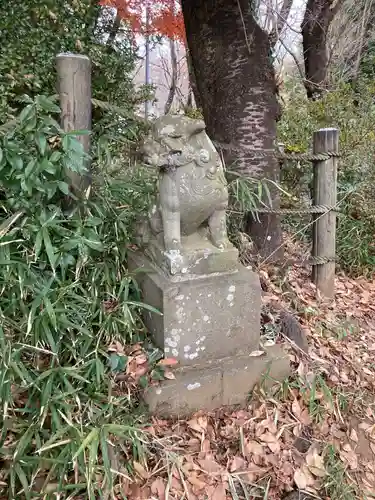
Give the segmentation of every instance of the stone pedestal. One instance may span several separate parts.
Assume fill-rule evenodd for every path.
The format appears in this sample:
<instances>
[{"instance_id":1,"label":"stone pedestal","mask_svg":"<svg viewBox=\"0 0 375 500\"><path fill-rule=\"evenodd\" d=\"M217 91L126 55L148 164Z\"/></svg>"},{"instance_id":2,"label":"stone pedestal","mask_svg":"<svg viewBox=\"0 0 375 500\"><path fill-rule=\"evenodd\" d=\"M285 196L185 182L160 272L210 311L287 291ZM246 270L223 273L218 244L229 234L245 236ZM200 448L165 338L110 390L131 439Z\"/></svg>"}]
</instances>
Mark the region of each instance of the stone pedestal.
<instances>
[{"instance_id":1,"label":"stone pedestal","mask_svg":"<svg viewBox=\"0 0 375 500\"><path fill-rule=\"evenodd\" d=\"M135 276L141 289L144 302L161 311L164 315L158 315L148 311L144 311L144 321L158 347L164 351L166 357L178 358L179 367L175 372L176 380L163 382L161 387L150 388L145 396L152 412L168 416L181 416L199 409L211 410L220 406L245 403L249 393L255 384L260 381L262 374L268 374L268 378L284 379L289 370L289 362L283 351L275 347L257 358L249 355L259 349L261 294L259 279L255 273L238 264L235 271L195 275L178 274L172 277L151 262L142 252L132 252L129 256L129 267L130 271L143 270Z\"/></svg>"},{"instance_id":2,"label":"stone pedestal","mask_svg":"<svg viewBox=\"0 0 375 500\"><path fill-rule=\"evenodd\" d=\"M182 416L199 409L212 410L223 405L244 404L254 385L266 374L269 382L272 378L283 379L288 372L289 362L283 352L275 347L258 357L253 355L256 350L259 354L261 291L258 275L238 264L238 252L228 238L226 216L229 200L228 187L221 158L205 131L205 122L182 116L166 115L155 120L142 149L145 163L159 170L159 187L154 206L150 207L148 217L138 224L135 243L143 250L129 255L129 267L130 271L143 270L135 276L143 294L143 302L160 311L160 315L144 310L144 321L155 341L167 357L177 358L179 364L175 380L162 382L161 386L149 388L145 396L152 412L168 416Z\"/></svg>"},{"instance_id":3,"label":"stone pedestal","mask_svg":"<svg viewBox=\"0 0 375 500\"><path fill-rule=\"evenodd\" d=\"M151 412L163 417L184 417L198 410L211 411L224 406L245 405L250 396L251 391L257 383L261 383L268 387L272 386L275 382L284 380L290 373L289 360L282 348L276 345L268 349L264 355L252 358L248 355L236 356L211 361L204 364L181 368L174 370L176 380L164 381L160 387L150 387L145 394L145 400Z\"/></svg>"},{"instance_id":4,"label":"stone pedestal","mask_svg":"<svg viewBox=\"0 0 375 500\"><path fill-rule=\"evenodd\" d=\"M165 272L168 276L183 275L184 279L198 275L205 275L214 273L235 272L238 268L238 251L234 246L230 244L224 249L219 249L213 245L207 235L202 232L196 232L188 236L181 236L182 251L172 251L166 252L162 240L162 234L150 240L144 253L157 265L159 269Z\"/></svg>"}]
</instances>

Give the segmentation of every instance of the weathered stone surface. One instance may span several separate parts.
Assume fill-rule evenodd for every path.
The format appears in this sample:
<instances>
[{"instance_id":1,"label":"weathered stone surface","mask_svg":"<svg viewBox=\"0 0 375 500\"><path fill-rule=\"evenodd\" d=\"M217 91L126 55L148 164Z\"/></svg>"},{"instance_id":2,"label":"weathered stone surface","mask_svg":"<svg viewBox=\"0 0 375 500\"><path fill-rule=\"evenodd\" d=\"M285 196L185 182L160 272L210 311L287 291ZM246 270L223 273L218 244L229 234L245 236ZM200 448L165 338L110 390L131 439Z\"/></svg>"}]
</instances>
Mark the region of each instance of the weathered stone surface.
<instances>
[{"instance_id":1,"label":"weathered stone surface","mask_svg":"<svg viewBox=\"0 0 375 500\"><path fill-rule=\"evenodd\" d=\"M175 370L174 373L177 379L168 381L163 381L160 386L154 387L149 387L144 394L144 399L151 413L163 417L181 417L186 416L198 410L205 410L209 411L218 408L223 405L222 390L222 370L218 365L211 368L203 369L198 366L183 370Z\"/></svg>"},{"instance_id":2,"label":"weathered stone surface","mask_svg":"<svg viewBox=\"0 0 375 500\"><path fill-rule=\"evenodd\" d=\"M280 346L276 345L268 348L265 355L254 357L244 356L228 359L225 364L225 369L223 372L223 405L229 405L242 404L244 401L244 391L248 394L253 387L257 382L261 381L264 387L271 387L275 382L284 380L290 373L290 365L289 358Z\"/></svg>"},{"instance_id":3,"label":"weathered stone surface","mask_svg":"<svg viewBox=\"0 0 375 500\"><path fill-rule=\"evenodd\" d=\"M141 288L144 302L154 307L163 313L163 317L147 311L144 315L144 320L158 347L164 350L166 357L171 356L179 360L182 365L196 364L231 356L239 356L258 349L260 325L260 286L258 276L250 270L240 266L238 272L203 276L185 280L175 281L168 277L140 253L140 252L129 254L129 266L130 270L141 269L150 271L137 274L136 278Z\"/></svg>"},{"instance_id":4,"label":"weathered stone surface","mask_svg":"<svg viewBox=\"0 0 375 500\"><path fill-rule=\"evenodd\" d=\"M202 235L193 234L193 235L181 237L182 247L182 251L173 251L165 252L164 247L156 237L150 240L144 254L149 256L154 263L168 275L178 277L183 276L185 279L197 275L204 275L221 272L233 272L237 270L238 266L238 251L233 245L229 244L224 248L216 248L210 241L207 235Z\"/></svg>"},{"instance_id":5,"label":"weathered stone surface","mask_svg":"<svg viewBox=\"0 0 375 500\"><path fill-rule=\"evenodd\" d=\"M282 381L290 374L289 357L277 346L267 349L267 354L259 357L241 356L217 360L202 366L184 367L174 371L176 379L162 382L161 386L148 388L144 396L151 413L165 417L184 417L195 411L202 410L210 411L222 406L245 405L255 384L262 381L269 386L278 381Z\"/></svg>"},{"instance_id":6,"label":"weathered stone surface","mask_svg":"<svg viewBox=\"0 0 375 500\"><path fill-rule=\"evenodd\" d=\"M221 271L227 271L228 265L225 258L213 249L229 249L228 257L233 268L233 255L237 252L228 239L226 224L226 211L228 204L228 190L221 159L205 131L204 121L191 119L185 116L176 116L166 115L154 121L151 131L151 136L147 138L143 147L144 158L146 163L159 169L159 193L156 203L150 210L148 218L139 228L137 244L146 250L157 265L172 275L181 273L206 274ZM207 253L215 258L203 258Z\"/></svg>"}]
</instances>

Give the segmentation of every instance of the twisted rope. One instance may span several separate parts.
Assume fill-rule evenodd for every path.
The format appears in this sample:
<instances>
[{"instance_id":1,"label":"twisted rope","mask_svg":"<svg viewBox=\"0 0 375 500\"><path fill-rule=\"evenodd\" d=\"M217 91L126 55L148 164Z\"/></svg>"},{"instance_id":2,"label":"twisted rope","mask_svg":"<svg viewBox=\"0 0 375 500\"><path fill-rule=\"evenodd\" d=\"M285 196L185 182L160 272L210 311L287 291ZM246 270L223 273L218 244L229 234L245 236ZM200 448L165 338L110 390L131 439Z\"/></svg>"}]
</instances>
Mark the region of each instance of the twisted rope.
<instances>
[{"instance_id":1,"label":"twisted rope","mask_svg":"<svg viewBox=\"0 0 375 500\"><path fill-rule=\"evenodd\" d=\"M289 153L277 152L276 155L277 159L296 161L323 161L327 160L331 158L338 158L341 156L340 153L336 152L313 153Z\"/></svg>"},{"instance_id":2,"label":"twisted rope","mask_svg":"<svg viewBox=\"0 0 375 500\"><path fill-rule=\"evenodd\" d=\"M301 209L279 209L265 208L255 209L254 212L261 213L265 213L281 215L294 214L300 215L309 214L324 214L332 211L339 212L335 206L316 205L309 208Z\"/></svg>"},{"instance_id":3,"label":"twisted rope","mask_svg":"<svg viewBox=\"0 0 375 500\"><path fill-rule=\"evenodd\" d=\"M336 262L338 261L337 257L329 257L313 256L309 256L309 258L303 259L299 259L293 260L293 264L307 264L312 266L316 265L320 265L332 262ZM240 262L245 265L245 266L250 264L251 265L253 264L253 260L249 258L248 257L245 252L245 254L240 256Z\"/></svg>"},{"instance_id":4,"label":"twisted rope","mask_svg":"<svg viewBox=\"0 0 375 500\"><path fill-rule=\"evenodd\" d=\"M312 265L316 265L323 264L331 262L336 262L337 258L335 257L324 257L316 256L312 256L308 259L308 263Z\"/></svg>"},{"instance_id":5,"label":"twisted rope","mask_svg":"<svg viewBox=\"0 0 375 500\"><path fill-rule=\"evenodd\" d=\"M314 153L310 152L300 153L287 153L280 151L270 150L266 151L250 150L246 149L246 153L243 157L241 154L241 158L245 159L249 159L264 158L272 156L279 160L300 161L323 161L327 160L331 158L339 158L341 155L337 152L330 152ZM213 144L218 148L222 150L231 151L239 151L244 152L244 149L239 148L228 145L223 144L217 141L213 141Z\"/></svg>"}]
</instances>

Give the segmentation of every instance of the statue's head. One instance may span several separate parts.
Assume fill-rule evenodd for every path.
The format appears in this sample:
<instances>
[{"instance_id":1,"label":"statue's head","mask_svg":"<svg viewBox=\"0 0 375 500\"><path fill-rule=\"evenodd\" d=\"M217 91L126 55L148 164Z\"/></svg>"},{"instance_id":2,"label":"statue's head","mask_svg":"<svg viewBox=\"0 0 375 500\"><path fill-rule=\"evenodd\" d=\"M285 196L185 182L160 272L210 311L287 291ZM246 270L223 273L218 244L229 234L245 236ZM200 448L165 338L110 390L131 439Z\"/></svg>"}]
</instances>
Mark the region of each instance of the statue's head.
<instances>
[{"instance_id":1,"label":"statue's head","mask_svg":"<svg viewBox=\"0 0 375 500\"><path fill-rule=\"evenodd\" d=\"M167 115L154 120L149 137L145 141L142 150L145 163L151 165L159 167L164 166L167 162L168 155L175 154L181 154L190 144L190 149L193 150L192 139L194 135L205 133L205 123L201 120L197 120L181 115Z\"/></svg>"}]
</instances>

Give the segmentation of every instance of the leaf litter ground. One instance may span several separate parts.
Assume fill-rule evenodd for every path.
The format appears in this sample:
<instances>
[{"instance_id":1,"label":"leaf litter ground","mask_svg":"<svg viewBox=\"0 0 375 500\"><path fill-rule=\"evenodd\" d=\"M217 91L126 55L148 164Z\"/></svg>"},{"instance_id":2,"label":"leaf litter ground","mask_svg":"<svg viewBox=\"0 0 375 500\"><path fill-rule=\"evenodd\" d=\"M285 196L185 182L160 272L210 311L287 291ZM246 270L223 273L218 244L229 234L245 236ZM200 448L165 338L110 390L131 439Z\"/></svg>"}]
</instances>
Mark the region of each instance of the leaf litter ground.
<instances>
[{"instance_id":1,"label":"leaf litter ground","mask_svg":"<svg viewBox=\"0 0 375 500\"><path fill-rule=\"evenodd\" d=\"M292 366L292 376L269 393L261 385L254 391L247 407L240 409L221 409L213 413L199 412L187 420L166 420L151 418L151 425L144 431L145 451L142 461L132 461L134 476L121 475L118 493L134 499L210 499L214 500L259 498L266 499L288 498L291 491L308 492L310 496L294 498L357 499L375 498L375 283L362 279L352 279L339 274L336 279L336 297L334 302L324 302L310 280L310 270L306 265L294 266L283 271L270 267L260 270L263 293L263 334L266 342L285 342ZM283 307L294 313L308 338L309 352L305 354L281 336L278 325L278 311ZM135 390L137 383L148 372L147 359L140 345L128 349L128 363L124 379L128 388ZM173 378L173 359L160 362L166 378ZM288 253L300 261L303 251L299 245L289 244Z\"/></svg>"}]
</instances>

